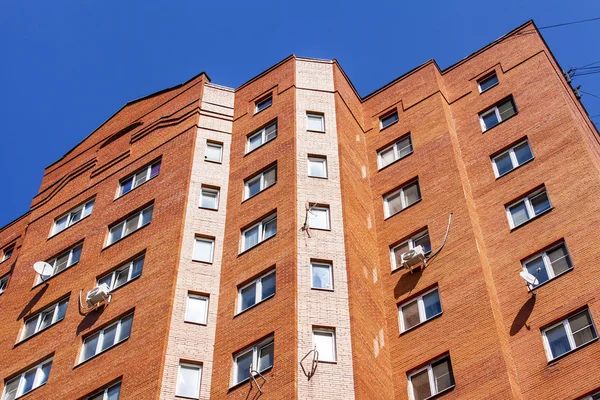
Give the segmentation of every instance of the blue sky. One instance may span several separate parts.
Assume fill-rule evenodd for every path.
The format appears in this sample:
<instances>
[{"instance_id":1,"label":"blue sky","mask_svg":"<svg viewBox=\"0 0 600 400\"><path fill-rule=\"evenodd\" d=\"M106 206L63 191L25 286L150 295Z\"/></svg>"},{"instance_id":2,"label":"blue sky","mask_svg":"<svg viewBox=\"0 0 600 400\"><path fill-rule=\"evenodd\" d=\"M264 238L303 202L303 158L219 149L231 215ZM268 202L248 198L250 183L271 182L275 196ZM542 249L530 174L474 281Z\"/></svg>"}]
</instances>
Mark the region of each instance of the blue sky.
<instances>
[{"instance_id":1,"label":"blue sky","mask_svg":"<svg viewBox=\"0 0 600 400\"><path fill-rule=\"evenodd\" d=\"M445 68L530 19L542 26L600 17L600 1L580 0L573 4L557 0L451 1L297 1L222 1L216 2L198 1L95 1L87 0L54 2L38 0L26 1L8 0L3 2L0 14L0 121L0 164L2 175L0 202L0 227L28 210L32 198L37 192L45 167L55 161L101 124L126 102L182 82L202 71L207 72L214 83L235 87L291 54L339 61L361 95L365 95L431 58ZM541 31L563 69L600 61L600 21ZM575 77L574 86L582 85L582 90L600 96L600 74ZM600 99L585 94L583 101L596 123L600 123Z\"/></svg>"}]
</instances>

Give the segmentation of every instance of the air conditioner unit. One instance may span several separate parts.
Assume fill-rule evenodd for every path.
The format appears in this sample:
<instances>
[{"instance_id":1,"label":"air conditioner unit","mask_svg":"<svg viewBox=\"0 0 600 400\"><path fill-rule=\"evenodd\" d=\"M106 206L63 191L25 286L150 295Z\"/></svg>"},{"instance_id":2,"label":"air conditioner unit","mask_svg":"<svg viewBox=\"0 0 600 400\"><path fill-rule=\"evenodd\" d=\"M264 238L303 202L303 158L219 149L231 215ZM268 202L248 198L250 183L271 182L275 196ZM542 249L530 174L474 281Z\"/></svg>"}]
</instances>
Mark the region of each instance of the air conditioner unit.
<instances>
[{"instance_id":1,"label":"air conditioner unit","mask_svg":"<svg viewBox=\"0 0 600 400\"><path fill-rule=\"evenodd\" d=\"M104 283L89 291L86 296L86 302L89 307L93 307L102 302L106 301L110 297L109 288L107 284Z\"/></svg>"},{"instance_id":2,"label":"air conditioner unit","mask_svg":"<svg viewBox=\"0 0 600 400\"><path fill-rule=\"evenodd\" d=\"M401 255L402 266L408 268L412 273L412 269L419 266L425 266L425 252L422 246L419 245Z\"/></svg>"}]
</instances>

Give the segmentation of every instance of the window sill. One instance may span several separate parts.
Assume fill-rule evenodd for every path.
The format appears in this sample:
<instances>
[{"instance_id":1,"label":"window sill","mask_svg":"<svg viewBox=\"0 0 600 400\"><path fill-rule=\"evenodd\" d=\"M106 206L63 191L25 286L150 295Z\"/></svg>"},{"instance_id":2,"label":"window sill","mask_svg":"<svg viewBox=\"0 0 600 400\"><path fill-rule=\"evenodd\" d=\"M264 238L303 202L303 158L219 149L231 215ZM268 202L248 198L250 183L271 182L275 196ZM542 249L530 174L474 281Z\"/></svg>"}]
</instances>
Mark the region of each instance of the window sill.
<instances>
[{"instance_id":1,"label":"window sill","mask_svg":"<svg viewBox=\"0 0 600 400\"><path fill-rule=\"evenodd\" d=\"M313 130L307 129L306 131L308 132L319 133L323 134L326 133L325 130Z\"/></svg>"},{"instance_id":2,"label":"window sill","mask_svg":"<svg viewBox=\"0 0 600 400\"><path fill-rule=\"evenodd\" d=\"M184 323L187 324L191 325L207 327L207 323L203 323L191 321L184 320Z\"/></svg>"},{"instance_id":3,"label":"window sill","mask_svg":"<svg viewBox=\"0 0 600 400\"><path fill-rule=\"evenodd\" d=\"M82 221L86 219L91 216L91 212L90 214L84 217L60 231L51 235L46 239L49 240L57 236L66 231L70 228L78 224Z\"/></svg>"},{"instance_id":4,"label":"window sill","mask_svg":"<svg viewBox=\"0 0 600 400\"><path fill-rule=\"evenodd\" d=\"M335 291L332 287L331 289L327 288L319 288L311 287L311 290L321 291L328 292L333 292Z\"/></svg>"},{"instance_id":5,"label":"window sill","mask_svg":"<svg viewBox=\"0 0 600 400\"><path fill-rule=\"evenodd\" d=\"M64 316L62 319L58 321L35 333L30 336L19 341L13 345L13 349L16 348L22 344L39 335L64 320Z\"/></svg>"},{"instance_id":6,"label":"window sill","mask_svg":"<svg viewBox=\"0 0 600 400\"><path fill-rule=\"evenodd\" d=\"M333 361L325 360L318 360L318 363L334 365L337 365L337 360Z\"/></svg>"},{"instance_id":7,"label":"window sill","mask_svg":"<svg viewBox=\"0 0 600 400\"><path fill-rule=\"evenodd\" d=\"M527 285L529 288L529 292L535 291L541 287L553 282L558 278L568 273L569 272L573 271L574 267L571 267L571 268L557 275L556 275L552 278L538 285L534 286Z\"/></svg>"},{"instance_id":8,"label":"window sill","mask_svg":"<svg viewBox=\"0 0 600 400\"><path fill-rule=\"evenodd\" d=\"M384 221L386 221L397 215L401 214L404 211L414 206L422 201L422 198L421 198L410 205L402 209L394 214L388 216L384 218Z\"/></svg>"},{"instance_id":9,"label":"window sill","mask_svg":"<svg viewBox=\"0 0 600 400\"><path fill-rule=\"evenodd\" d=\"M222 164L222 161L218 161L207 159L205 157L204 161L209 163L216 164Z\"/></svg>"},{"instance_id":10,"label":"window sill","mask_svg":"<svg viewBox=\"0 0 600 400\"><path fill-rule=\"evenodd\" d=\"M228 392L230 392L239 388L243 386L249 382L251 378L247 378L242 381L236 383L229 387ZM271 372L274 367L275 366L272 366L262 371L260 371L260 374L264 375L270 372ZM256 379L257 375L255 375Z\"/></svg>"},{"instance_id":11,"label":"window sill","mask_svg":"<svg viewBox=\"0 0 600 400\"><path fill-rule=\"evenodd\" d=\"M397 159L390 163L382 167L378 168L378 172L379 172L391 166L404 159L408 157L414 153L414 150L402 157Z\"/></svg>"},{"instance_id":12,"label":"window sill","mask_svg":"<svg viewBox=\"0 0 600 400\"><path fill-rule=\"evenodd\" d=\"M264 303L275 296L277 294L275 293L273 294L245 309L235 314L233 318L235 318L251 310Z\"/></svg>"},{"instance_id":13,"label":"window sill","mask_svg":"<svg viewBox=\"0 0 600 400\"><path fill-rule=\"evenodd\" d=\"M331 232L331 228L321 228L309 227L311 226L307 227L311 230L318 231Z\"/></svg>"},{"instance_id":14,"label":"window sill","mask_svg":"<svg viewBox=\"0 0 600 400\"><path fill-rule=\"evenodd\" d=\"M277 181L274 182L274 183L266 188L265 188L251 196L242 200L241 204L242 204L256 197L262 193L273 187L277 184Z\"/></svg>"},{"instance_id":15,"label":"window sill","mask_svg":"<svg viewBox=\"0 0 600 400\"><path fill-rule=\"evenodd\" d=\"M431 400L436 399L440 397L453 390L456 386L457 385L453 385L449 387L436 394L426 398L425 400Z\"/></svg>"},{"instance_id":16,"label":"window sill","mask_svg":"<svg viewBox=\"0 0 600 400\"><path fill-rule=\"evenodd\" d=\"M510 232L513 232L525 226L543 216L547 214L555 209L556 208L552 207L548 209L533 217L519 225L515 227L511 227Z\"/></svg>"},{"instance_id":17,"label":"window sill","mask_svg":"<svg viewBox=\"0 0 600 400\"><path fill-rule=\"evenodd\" d=\"M143 186L154 179L160 175L158 174L157 174L134 188L133 188L127 192L116 197L115 198L113 201L113 202L123 197L132 192L136 189Z\"/></svg>"},{"instance_id":18,"label":"window sill","mask_svg":"<svg viewBox=\"0 0 600 400\"><path fill-rule=\"evenodd\" d=\"M426 324L431 321L442 316L443 315L443 311L438 314L424 321L417 324L412 327L401 332L400 331L399 337L400 337L408 333L421 326Z\"/></svg>"},{"instance_id":19,"label":"window sill","mask_svg":"<svg viewBox=\"0 0 600 400\"><path fill-rule=\"evenodd\" d=\"M507 121L518 115L518 111L516 111L513 115L501 121L497 124L490 128L486 129L482 131L482 134L484 134L497 127L503 124Z\"/></svg>"},{"instance_id":20,"label":"window sill","mask_svg":"<svg viewBox=\"0 0 600 400\"><path fill-rule=\"evenodd\" d=\"M180 395L175 395L175 398L178 399L182 399L197 400L200 398L198 397L192 397Z\"/></svg>"},{"instance_id":21,"label":"window sill","mask_svg":"<svg viewBox=\"0 0 600 400\"><path fill-rule=\"evenodd\" d=\"M276 233L274 234L268 238L247 249L244 250L238 254L238 258L239 257L256 248L262 244L270 240L276 236Z\"/></svg>"},{"instance_id":22,"label":"window sill","mask_svg":"<svg viewBox=\"0 0 600 400\"><path fill-rule=\"evenodd\" d=\"M200 206L198 208L203 210L214 211L218 211L218 208L212 208Z\"/></svg>"},{"instance_id":23,"label":"window sill","mask_svg":"<svg viewBox=\"0 0 600 400\"><path fill-rule=\"evenodd\" d=\"M598 341L600 339L597 337L593 339L584 344L569 351L549 361L548 362L548 366L550 367L555 365L563 358L571 354L576 351L581 350L581 349Z\"/></svg>"},{"instance_id":24,"label":"window sill","mask_svg":"<svg viewBox=\"0 0 600 400\"><path fill-rule=\"evenodd\" d=\"M496 177L496 181L503 177L508 175L512 172L527 164L531 162L536 158L534 157L532 157L532 158L522 163L516 167L508 171L503 174Z\"/></svg>"},{"instance_id":25,"label":"window sill","mask_svg":"<svg viewBox=\"0 0 600 400\"><path fill-rule=\"evenodd\" d=\"M101 253L102 252L109 248L132 236L136 233L140 231L144 228L148 226L153 222L151 221L149 221L149 222L139 228L127 235L122 237L116 241L112 243L107 245L101 249Z\"/></svg>"},{"instance_id":26,"label":"window sill","mask_svg":"<svg viewBox=\"0 0 600 400\"><path fill-rule=\"evenodd\" d=\"M27 392L24 393L16 397L15 396L15 400L20 399L31 393L36 390L40 388L41 387L45 386L47 382L45 382L36 387L34 388L33 388Z\"/></svg>"},{"instance_id":27,"label":"window sill","mask_svg":"<svg viewBox=\"0 0 600 400\"><path fill-rule=\"evenodd\" d=\"M109 351L128 341L130 337L128 337L109 347L104 350L85 360L80 362L73 366L73 369L79 368L81 366L95 359Z\"/></svg>"},{"instance_id":28,"label":"window sill","mask_svg":"<svg viewBox=\"0 0 600 400\"><path fill-rule=\"evenodd\" d=\"M325 180L329 178L326 175L325 177L317 176L308 175L309 178L323 179Z\"/></svg>"},{"instance_id":29,"label":"window sill","mask_svg":"<svg viewBox=\"0 0 600 400\"><path fill-rule=\"evenodd\" d=\"M190 260L195 263L203 264L208 265L213 265L213 261L206 261L194 259Z\"/></svg>"},{"instance_id":30,"label":"window sill","mask_svg":"<svg viewBox=\"0 0 600 400\"><path fill-rule=\"evenodd\" d=\"M383 126L382 128L380 124L380 132L382 132L390 127L395 125L395 124L399 123L399 119L396 121L395 121L384 127Z\"/></svg>"}]
</instances>

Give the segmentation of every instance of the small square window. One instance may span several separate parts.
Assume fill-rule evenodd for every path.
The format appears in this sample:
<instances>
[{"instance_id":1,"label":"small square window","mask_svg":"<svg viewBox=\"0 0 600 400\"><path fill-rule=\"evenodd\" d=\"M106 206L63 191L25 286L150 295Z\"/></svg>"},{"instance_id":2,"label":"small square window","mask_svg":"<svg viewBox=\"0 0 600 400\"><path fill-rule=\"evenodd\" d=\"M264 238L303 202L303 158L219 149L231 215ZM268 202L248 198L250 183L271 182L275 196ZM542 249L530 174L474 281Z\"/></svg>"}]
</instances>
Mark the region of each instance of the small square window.
<instances>
[{"instance_id":1,"label":"small square window","mask_svg":"<svg viewBox=\"0 0 600 400\"><path fill-rule=\"evenodd\" d=\"M219 189L210 187L202 186L201 190L201 194L200 207L204 208L209 209L217 210L219 201Z\"/></svg>"},{"instance_id":2,"label":"small square window","mask_svg":"<svg viewBox=\"0 0 600 400\"><path fill-rule=\"evenodd\" d=\"M318 360L326 362L336 362L336 350L335 329L313 328L313 347L317 350L318 354Z\"/></svg>"},{"instance_id":3,"label":"small square window","mask_svg":"<svg viewBox=\"0 0 600 400\"><path fill-rule=\"evenodd\" d=\"M201 365L186 363L180 363L179 367L176 392L176 396L179 396L196 399L200 398L200 387L201 383L202 367Z\"/></svg>"},{"instance_id":4,"label":"small square window","mask_svg":"<svg viewBox=\"0 0 600 400\"><path fill-rule=\"evenodd\" d=\"M333 280L332 265L328 263L316 262L311 262L311 266L312 286L310 286L314 289L320 289L333 290Z\"/></svg>"},{"instance_id":5,"label":"small square window","mask_svg":"<svg viewBox=\"0 0 600 400\"><path fill-rule=\"evenodd\" d=\"M397 122L398 122L399 119L397 110L394 110L394 111L387 114L380 118L380 124L381 128L379 129L383 129Z\"/></svg>"},{"instance_id":6,"label":"small square window","mask_svg":"<svg viewBox=\"0 0 600 400\"><path fill-rule=\"evenodd\" d=\"M208 306L209 298L205 296L188 293L185 317L185 322L191 322L201 324L206 324L207 320Z\"/></svg>"},{"instance_id":7,"label":"small square window","mask_svg":"<svg viewBox=\"0 0 600 400\"><path fill-rule=\"evenodd\" d=\"M307 130L312 131L320 132L324 132L325 130L324 116L323 114L311 113L307 113Z\"/></svg>"},{"instance_id":8,"label":"small square window","mask_svg":"<svg viewBox=\"0 0 600 400\"><path fill-rule=\"evenodd\" d=\"M263 98L255 103L255 114L262 111L267 108L271 106L273 101L272 100L272 95L266 96L268 97Z\"/></svg>"},{"instance_id":9,"label":"small square window","mask_svg":"<svg viewBox=\"0 0 600 400\"><path fill-rule=\"evenodd\" d=\"M482 93L493 87L497 85L499 81L497 76L494 72L493 74L489 75L478 81L479 92Z\"/></svg>"},{"instance_id":10,"label":"small square window","mask_svg":"<svg viewBox=\"0 0 600 400\"><path fill-rule=\"evenodd\" d=\"M480 122L483 133L488 130L516 114L516 108L512 97L510 97L502 101L491 108L479 114Z\"/></svg>"},{"instance_id":11,"label":"small square window","mask_svg":"<svg viewBox=\"0 0 600 400\"><path fill-rule=\"evenodd\" d=\"M217 163L221 163L222 161L222 155L223 145L220 143L211 142L207 142L206 146L205 159L207 161L215 162Z\"/></svg>"},{"instance_id":12,"label":"small square window","mask_svg":"<svg viewBox=\"0 0 600 400\"><path fill-rule=\"evenodd\" d=\"M2 257L0 261L1 262L8 260L12 255L14 250L14 246L12 246L5 248L3 251Z\"/></svg>"},{"instance_id":13,"label":"small square window","mask_svg":"<svg viewBox=\"0 0 600 400\"><path fill-rule=\"evenodd\" d=\"M327 178L327 165L326 158L322 156L308 156L308 176L310 177Z\"/></svg>"},{"instance_id":14,"label":"small square window","mask_svg":"<svg viewBox=\"0 0 600 400\"><path fill-rule=\"evenodd\" d=\"M213 263L214 243L214 239L201 237L196 237L195 240L194 251L193 256L193 260L198 261L209 263Z\"/></svg>"},{"instance_id":15,"label":"small square window","mask_svg":"<svg viewBox=\"0 0 600 400\"><path fill-rule=\"evenodd\" d=\"M597 332L588 309L586 309L550 327L543 330L544 343L548 359L550 361L579 347L597 338Z\"/></svg>"},{"instance_id":16,"label":"small square window","mask_svg":"<svg viewBox=\"0 0 600 400\"><path fill-rule=\"evenodd\" d=\"M329 206L318 206L314 205L309 208L308 213L308 219L309 227L313 229L330 230L330 221Z\"/></svg>"}]
</instances>

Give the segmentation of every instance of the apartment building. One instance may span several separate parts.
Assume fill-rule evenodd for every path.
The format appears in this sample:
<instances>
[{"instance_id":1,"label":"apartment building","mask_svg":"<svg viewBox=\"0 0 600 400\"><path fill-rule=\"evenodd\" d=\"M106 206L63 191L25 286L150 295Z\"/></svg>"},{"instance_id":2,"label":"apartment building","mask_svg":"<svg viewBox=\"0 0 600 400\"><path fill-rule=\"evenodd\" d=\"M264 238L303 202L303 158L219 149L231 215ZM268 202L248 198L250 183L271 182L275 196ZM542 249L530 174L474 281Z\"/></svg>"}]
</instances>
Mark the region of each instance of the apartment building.
<instances>
[{"instance_id":1,"label":"apartment building","mask_svg":"<svg viewBox=\"0 0 600 400\"><path fill-rule=\"evenodd\" d=\"M528 22L443 71L431 60L362 98L337 62L291 56L235 89L215 85L204 72L180 85L129 103L47 169L28 212L0 230L0 375L3 400L24 399L124 400L133 399L491 399L600 399L600 346L598 336L600 275L595 260L600 224L600 143L598 134L533 22Z\"/></svg>"}]
</instances>

